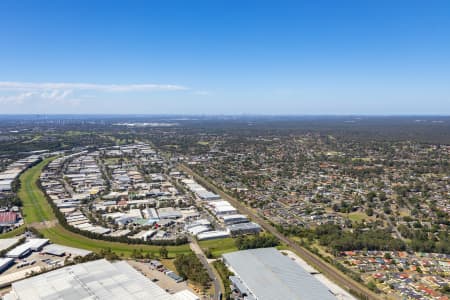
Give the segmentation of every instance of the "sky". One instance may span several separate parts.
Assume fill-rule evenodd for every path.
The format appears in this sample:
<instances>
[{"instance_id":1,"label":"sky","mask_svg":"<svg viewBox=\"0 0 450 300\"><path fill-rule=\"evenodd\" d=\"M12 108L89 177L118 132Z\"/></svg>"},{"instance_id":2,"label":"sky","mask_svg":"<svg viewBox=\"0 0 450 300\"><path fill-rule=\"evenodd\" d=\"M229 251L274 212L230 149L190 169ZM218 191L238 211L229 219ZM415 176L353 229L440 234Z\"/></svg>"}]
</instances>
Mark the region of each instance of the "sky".
<instances>
[{"instance_id":1,"label":"sky","mask_svg":"<svg viewBox=\"0 0 450 300\"><path fill-rule=\"evenodd\" d=\"M245 1L203 1L197 0L167 1L73 1L57 0L51 1L1 0L0 5L0 114L219 114L281 114L298 115L367 114L384 115L431 114L450 115L450 1L383 0Z\"/></svg>"}]
</instances>

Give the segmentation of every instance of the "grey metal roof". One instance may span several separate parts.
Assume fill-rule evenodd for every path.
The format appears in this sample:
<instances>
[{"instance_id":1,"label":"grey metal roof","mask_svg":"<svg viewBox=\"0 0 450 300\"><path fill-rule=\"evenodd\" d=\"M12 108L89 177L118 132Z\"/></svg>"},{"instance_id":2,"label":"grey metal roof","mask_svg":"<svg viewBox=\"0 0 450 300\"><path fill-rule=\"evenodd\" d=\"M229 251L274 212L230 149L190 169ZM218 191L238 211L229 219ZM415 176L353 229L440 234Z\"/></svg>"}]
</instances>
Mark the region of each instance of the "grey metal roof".
<instances>
[{"instance_id":1,"label":"grey metal roof","mask_svg":"<svg viewBox=\"0 0 450 300\"><path fill-rule=\"evenodd\" d=\"M233 224L226 227L231 231L248 230L256 230L262 228L257 223L251 222L247 222L245 223L241 223Z\"/></svg>"},{"instance_id":2,"label":"grey metal roof","mask_svg":"<svg viewBox=\"0 0 450 300\"><path fill-rule=\"evenodd\" d=\"M329 289L306 271L298 264L282 254L274 248L262 248L239 251L222 255L225 261L233 270L254 296L259 300L333 300L338 299L328 290Z\"/></svg>"},{"instance_id":3,"label":"grey metal roof","mask_svg":"<svg viewBox=\"0 0 450 300\"><path fill-rule=\"evenodd\" d=\"M13 290L18 300L39 300L43 299L50 300L71 299L75 300L86 299L110 300L117 299L142 299L165 300L176 300L175 295L171 295L127 264L123 261L111 263L103 259L67 267L20 281L12 284Z\"/></svg>"}]
</instances>

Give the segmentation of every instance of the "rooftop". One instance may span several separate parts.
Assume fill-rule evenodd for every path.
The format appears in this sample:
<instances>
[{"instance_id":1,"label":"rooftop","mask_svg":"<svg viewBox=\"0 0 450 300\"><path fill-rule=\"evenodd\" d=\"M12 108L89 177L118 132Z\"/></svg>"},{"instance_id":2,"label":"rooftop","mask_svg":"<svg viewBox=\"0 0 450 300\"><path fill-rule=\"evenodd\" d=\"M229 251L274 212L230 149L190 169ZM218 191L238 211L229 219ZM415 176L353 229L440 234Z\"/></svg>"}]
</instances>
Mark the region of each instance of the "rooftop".
<instances>
[{"instance_id":1,"label":"rooftop","mask_svg":"<svg viewBox=\"0 0 450 300\"><path fill-rule=\"evenodd\" d=\"M274 248L260 248L229 253L223 255L225 261L233 270L250 292L259 300L282 300L286 299L297 300L328 300L337 299L328 289L328 288L316 279L299 265L286 256L282 255L279 251Z\"/></svg>"},{"instance_id":2,"label":"rooftop","mask_svg":"<svg viewBox=\"0 0 450 300\"><path fill-rule=\"evenodd\" d=\"M12 284L13 290L9 299L25 300L56 299L105 299L109 300L118 299L138 299L171 300L187 299L189 298L178 297L177 294L171 295L123 261L111 263L103 259L66 267L17 282ZM189 293L192 300L199 299L191 293L186 291L179 296L185 296Z\"/></svg>"}]
</instances>

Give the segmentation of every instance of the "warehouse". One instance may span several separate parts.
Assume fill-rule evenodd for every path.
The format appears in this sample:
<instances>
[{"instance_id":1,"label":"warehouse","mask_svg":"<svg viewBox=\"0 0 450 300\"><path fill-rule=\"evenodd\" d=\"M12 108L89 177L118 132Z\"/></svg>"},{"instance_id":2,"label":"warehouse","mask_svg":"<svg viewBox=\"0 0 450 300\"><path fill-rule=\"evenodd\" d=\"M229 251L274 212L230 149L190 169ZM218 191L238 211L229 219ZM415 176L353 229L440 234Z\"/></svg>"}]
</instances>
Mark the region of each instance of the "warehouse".
<instances>
[{"instance_id":1,"label":"warehouse","mask_svg":"<svg viewBox=\"0 0 450 300\"><path fill-rule=\"evenodd\" d=\"M236 277L232 278L233 288L238 292L248 295L247 299L269 300L336 300L337 298L329 291L327 287L320 282L299 265L286 256L282 255L279 251L274 248L262 248L239 251L223 255L224 263L229 267Z\"/></svg>"},{"instance_id":2,"label":"warehouse","mask_svg":"<svg viewBox=\"0 0 450 300\"><path fill-rule=\"evenodd\" d=\"M198 240L208 240L221 238L225 238L230 236L230 233L227 231L206 231L208 232L203 232L198 234L197 237Z\"/></svg>"},{"instance_id":3,"label":"warehouse","mask_svg":"<svg viewBox=\"0 0 450 300\"><path fill-rule=\"evenodd\" d=\"M230 205L231 206L219 206L214 208L214 213L218 216L230 214L236 214L237 212L237 211L234 207Z\"/></svg>"},{"instance_id":4,"label":"warehouse","mask_svg":"<svg viewBox=\"0 0 450 300\"><path fill-rule=\"evenodd\" d=\"M158 210L159 218L162 219L175 219L180 218L182 217L182 213L178 210L172 207L166 207L164 208L159 208Z\"/></svg>"},{"instance_id":5,"label":"warehouse","mask_svg":"<svg viewBox=\"0 0 450 300\"><path fill-rule=\"evenodd\" d=\"M48 245L49 240L47 239L34 238L28 240L25 245L28 245L32 251L40 251L47 243Z\"/></svg>"},{"instance_id":6,"label":"warehouse","mask_svg":"<svg viewBox=\"0 0 450 300\"><path fill-rule=\"evenodd\" d=\"M195 192L197 193L195 194L199 195L197 196L203 200L209 201L210 200L216 200L220 199L220 196L209 191L205 190L199 190Z\"/></svg>"},{"instance_id":7,"label":"warehouse","mask_svg":"<svg viewBox=\"0 0 450 300\"><path fill-rule=\"evenodd\" d=\"M237 211L228 201L222 200L218 200L220 201L212 201L208 202L208 205L213 208L212 209L215 215L219 216L224 215L230 215L235 214L238 212Z\"/></svg>"},{"instance_id":8,"label":"warehouse","mask_svg":"<svg viewBox=\"0 0 450 300\"><path fill-rule=\"evenodd\" d=\"M46 245L42 250L42 253L44 253L56 256L73 255L74 257L79 256L83 257L88 255L92 253L92 252L87 250L76 248L66 246L57 244L48 244L50 245Z\"/></svg>"},{"instance_id":9,"label":"warehouse","mask_svg":"<svg viewBox=\"0 0 450 300\"><path fill-rule=\"evenodd\" d=\"M248 222L246 223L242 223L234 224L227 226L227 228L232 236L243 234L256 234L260 232L261 231L261 227L257 224L253 222Z\"/></svg>"},{"instance_id":10,"label":"warehouse","mask_svg":"<svg viewBox=\"0 0 450 300\"><path fill-rule=\"evenodd\" d=\"M234 214L230 215L225 215L221 216L221 220L222 219L224 224L227 225L242 223L248 222L248 220L247 216L240 214Z\"/></svg>"},{"instance_id":11,"label":"warehouse","mask_svg":"<svg viewBox=\"0 0 450 300\"><path fill-rule=\"evenodd\" d=\"M18 238L3 238L5 239L0 239L0 251L3 251L13 246L18 243L20 239Z\"/></svg>"},{"instance_id":12,"label":"warehouse","mask_svg":"<svg viewBox=\"0 0 450 300\"><path fill-rule=\"evenodd\" d=\"M12 258L19 258L23 257L27 255L33 251L39 251L41 250L43 246L47 244L49 240L47 239L30 239L25 243L20 245L7 252L6 256Z\"/></svg>"},{"instance_id":13,"label":"warehouse","mask_svg":"<svg viewBox=\"0 0 450 300\"><path fill-rule=\"evenodd\" d=\"M25 244L23 244L14 248L6 253L6 257L13 258L21 258L31 253L31 250L29 246Z\"/></svg>"},{"instance_id":14,"label":"warehouse","mask_svg":"<svg viewBox=\"0 0 450 300\"><path fill-rule=\"evenodd\" d=\"M19 218L19 216L17 213L13 212L0 212L0 226L9 226L14 224L18 222Z\"/></svg>"},{"instance_id":15,"label":"warehouse","mask_svg":"<svg viewBox=\"0 0 450 300\"><path fill-rule=\"evenodd\" d=\"M197 225L199 226L195 226L188 229L188 232L192 235L196 236L201 233L204 232L212 230L210 226L201 225Z\"/></svg>"},{"instance_id":16,"label":"warehouse","mask_svg":"<svg viewBox=\"0 0 450 300\"><path fill-rule=\"evenodd\" d=\"M141 231L136 234L132 236L129 237L132 239L140 239L144 241L147 241L151 239L157 232L156 230L152 229L148 230L145 230Z\"/></svg>"},{"instance_id":17,"label":"warehouse","mask_svg":"<svg viewBox=\"0 0 450 300\"><path fill-rule=\"evenodd\" d=\"M154 219L156 221L160 220L159 219L159 217L155 208L145 208L147 209L143 209L142 212L145 218L148 219Z\"/></svg>"},{"instance_id":18,"label":"warehouse","mask_svg":"<svg viewBox=\"0 0 450 300\"><path fill-rule=\"evenodd\" d=\"M13 180L0 180L0 192L8 192L12 191L12 186Z\"/></svg>"},{"instance_id":19,"label":"warehouse","mask_svg":"<svg viewBox=\"0 0 450 300\"><path fill-rule=\"evenodd\" d=\"M14 263L14 259L12 258L0 258L0 273L2 273L12 266Z\"/></svg>"},{"instance_id":20,"label":"warehouse","mask_svg":"<svg viewBox=\"0 0 450 300\"><path fill-rule=\"evenodd\" d=\"M111 263L104 259L70 266L19 281L12 284L12 291L6 295L4 299L11 300L29 300L52 299L96 299L100 300L127 299L179 300L187 299L198 300L199 298L187 290L182 291L174 294L170 294L127 264L126 262L122 261Z\"/></svg>"}]
</instances>

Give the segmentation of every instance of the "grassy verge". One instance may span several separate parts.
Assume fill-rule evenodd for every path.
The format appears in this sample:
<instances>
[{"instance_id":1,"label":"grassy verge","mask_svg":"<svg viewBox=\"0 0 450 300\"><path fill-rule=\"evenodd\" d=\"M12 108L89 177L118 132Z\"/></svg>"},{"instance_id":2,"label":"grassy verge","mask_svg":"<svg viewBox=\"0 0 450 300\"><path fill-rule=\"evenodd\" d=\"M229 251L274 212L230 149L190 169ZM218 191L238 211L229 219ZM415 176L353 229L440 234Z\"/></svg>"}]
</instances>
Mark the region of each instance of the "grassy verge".
<instances>
[{"instance_id":1,"label":"grassy verge","mask_svg":"<svg viewBox=\"0 0 450 300\"><path fill-rule=\"evenodd\" d=\"M25 232L26 227L23 225L15 229L5 233L1 234L0 235L0 239L5 238L12 238Z\"/></svg>"},{"instance_id":2,"label":"grassy verge","mask_svg":"<svg viewBox=\"0 0 450 300\"><path fill-rule=\"evenodd\" d=\"M202 249L209 249L213 255L214 257L218 257L225 253L233 252L238 250L235 243L235 239L231 238L225 238L221 239L218 239L202 241L199 241L199 244Z\"/></svg>"},{"instance_id":3,"label":"grassy verge","mask_svg":"<svg viewBox=\"0 0 450 300\"><path fill-rule=\"evenodd\" d=\"M91 239L67 230L60 225L57 225L53 227L44 229L39 229L39 232L55 243L88 250L98 252L103 249L107 249L109 248L119 256L130 257L132 253L133 249L142 249L143 252L149 252L159 256L159 250L162 246L150 245L131 245L123 243L113 242ZM186 253L191 253L189 245L182 245L180 246L166 246L169 252L169 258L174 258L177 254Z\"/></svg>"},{"instance_id":4,"label":"grassy verge","mask_svg":"<svg viewBox=\"0 0 450 300\"><path fill-rule=\"evenodd\" d=\"M231 291L231 287L230 289L231 283L228 277L234 275L225 265L222 261L218 260L216 260L213 264L214 268L220 277L221 279L222 286L225 292L224 299L230 299Z\"/></svg>"},{"instance_id":5,"label":"grassy verge","mask_svg":"<svg viewBox=\"0 0 450 300\"><path fill-rule=\"evenodd\" d=\"M23 173L20 177L20 188L18 195L23 204L23 214L25 223L30 224L30 223L46 221L56 219L51 207L48 203L42 190L38 187L37 182L43 169L53 158L48 158Z\"/></svg>"}]
</instances>

